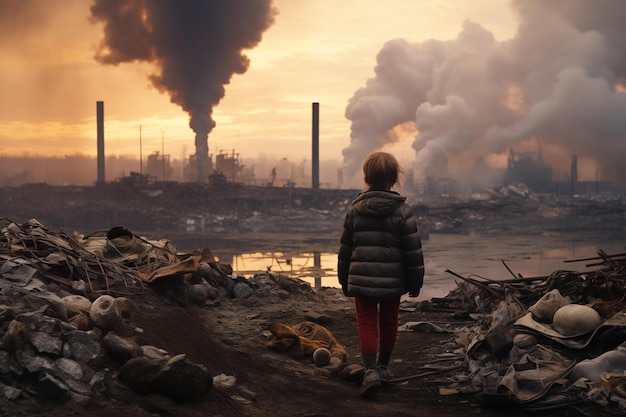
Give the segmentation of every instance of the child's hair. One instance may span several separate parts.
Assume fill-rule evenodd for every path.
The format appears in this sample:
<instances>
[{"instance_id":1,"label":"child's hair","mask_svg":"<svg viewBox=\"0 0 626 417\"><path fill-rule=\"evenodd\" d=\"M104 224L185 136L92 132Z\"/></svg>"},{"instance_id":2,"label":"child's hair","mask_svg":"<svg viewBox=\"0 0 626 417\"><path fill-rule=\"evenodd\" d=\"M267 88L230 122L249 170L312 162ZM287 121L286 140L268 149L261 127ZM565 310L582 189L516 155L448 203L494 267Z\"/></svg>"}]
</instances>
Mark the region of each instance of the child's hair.
<instances>
[{"instance_id":1,"label":"child's hair","mask_svg":"<svg viewBox=\"0 0 626 417\"><path fill-rule=\"evenodd\" d=\"M364 180L369 190L390 190L399 180L399 176L404 173L398 162L394 156L385 152L374 152L367 157L363 164Z\"/></svg>"}]
</instances>

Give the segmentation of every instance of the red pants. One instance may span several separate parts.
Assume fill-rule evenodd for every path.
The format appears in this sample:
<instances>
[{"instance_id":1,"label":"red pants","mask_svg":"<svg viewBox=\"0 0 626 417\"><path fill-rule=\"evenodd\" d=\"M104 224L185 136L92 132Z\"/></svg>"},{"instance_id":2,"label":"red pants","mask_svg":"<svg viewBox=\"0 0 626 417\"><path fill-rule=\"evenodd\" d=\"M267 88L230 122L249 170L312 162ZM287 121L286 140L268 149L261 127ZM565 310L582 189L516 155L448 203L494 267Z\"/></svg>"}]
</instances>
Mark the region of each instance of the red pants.
<instances>
[{"instance_id":1,"label":"red pants","mask_svg":"<svg viewBox=\"0 0 626 417\"><path fill-rule=\"evenodd\" d=\"M356 316L360 342L361 355L372 354L376 354L380 345L380 352L392 353L395 346L397 335L400 297L382 298L373 298L361 296L355 296L355 302Z\"/></svg>"}]
</instances>

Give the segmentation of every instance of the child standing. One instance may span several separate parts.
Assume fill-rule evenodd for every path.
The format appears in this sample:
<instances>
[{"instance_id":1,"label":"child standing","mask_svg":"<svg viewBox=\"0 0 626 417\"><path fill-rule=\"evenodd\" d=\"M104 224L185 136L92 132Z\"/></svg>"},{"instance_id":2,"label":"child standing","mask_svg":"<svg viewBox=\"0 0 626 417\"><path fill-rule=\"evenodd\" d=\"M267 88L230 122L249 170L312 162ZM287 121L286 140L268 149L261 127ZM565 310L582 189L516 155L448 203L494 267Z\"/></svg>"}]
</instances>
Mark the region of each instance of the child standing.
<instances>
[{"instance_id":1,"label":"child standing","mask_svg":"<svg viewBox=\"0 0 626 417\"><path fill-rule=\"evenodd\" d=\"M365 370L360 395L366 397L372 394L376 389L390 380L389 361L396 343L400 298L408 292L410 297L417 297L423 284L424 265L421 241L416 221L405 197L390 189L397 183L403 171L393 155L383 152L375 152L368 156L363 164L364 180L367 188L357 196L345 216L338 257L338 277L345 296L355 296L355 307L362 359Z\"/></svg>"}]
</instances>

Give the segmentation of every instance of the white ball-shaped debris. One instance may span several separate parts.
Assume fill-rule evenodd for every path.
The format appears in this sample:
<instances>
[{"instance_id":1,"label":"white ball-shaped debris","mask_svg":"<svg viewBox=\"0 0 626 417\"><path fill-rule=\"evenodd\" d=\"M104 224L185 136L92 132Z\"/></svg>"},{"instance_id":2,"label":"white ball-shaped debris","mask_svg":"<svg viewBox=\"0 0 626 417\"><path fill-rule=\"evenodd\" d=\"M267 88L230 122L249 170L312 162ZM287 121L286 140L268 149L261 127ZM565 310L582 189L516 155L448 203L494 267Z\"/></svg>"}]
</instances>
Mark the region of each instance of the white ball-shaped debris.
<instances>
[{"instance_id":1,"label":"white ball-shaped debris","mask_svg":"<svg viewBox=\"0 0 626 417\"><path fill-rule=\"evenodd\" d=\"M119 322L120 318L118 311L115 306L115 300L112 296L106 295L101 296L93 302L90 312L91 317L96 326L104 330L111 329Z\"/></svg>"},{"instance_id":2,"label":"white ball-shaped debris","mask_svg":"<svg viewBox=\"0 0 626 417\"><path fill-rule=\"evenodd\" d=\"M554 313L552 327L564 336L571 337L579 336L593 331L599 327L603 321L601 317L597 311L590 307L578 304L569 304L560 308Z\"/></svg>"}]
</instances>

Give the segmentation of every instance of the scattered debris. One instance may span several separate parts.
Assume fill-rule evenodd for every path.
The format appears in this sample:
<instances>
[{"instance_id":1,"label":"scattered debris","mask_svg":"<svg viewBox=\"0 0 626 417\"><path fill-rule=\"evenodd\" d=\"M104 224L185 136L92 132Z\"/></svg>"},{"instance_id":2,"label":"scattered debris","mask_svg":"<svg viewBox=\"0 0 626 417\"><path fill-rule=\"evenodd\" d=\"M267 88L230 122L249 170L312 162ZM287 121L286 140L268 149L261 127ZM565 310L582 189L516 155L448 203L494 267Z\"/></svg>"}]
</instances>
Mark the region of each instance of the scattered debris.
<instances>
[{"instance_id":1,"label":"scattered debris","mask_svg":"<svg viewBox=\"0 0 626 417\"><path fill-rule=\"evenodd\" d=\"M588 261L586 267L597 267L586 272L556 271L548 276L525 278L520 276L509 280L493 281L485 278L461 276L451 271L446 271L460 279L456 288L445 297L433 299L419 306L424 310L449 311L455 315L474 318L476 324L457 333L456 341L464 350L466 357L465 372L456 377L456 382L439 390L442 395L471 393L480 395L484 407L491 408L516 407L528 411L567 409L573 406L597 405L623 413L626 409L624 371L626 364L626 253L609 255L600 250L597 257L569 261L574 262Z\"/></svg>"},{"instance_id":2,"label":"scattered debris","mask_svg":"<svg viewBox=\"0 0 626 417\"><path fill-rule=\"evenodd\" d=\"M169 352L161 346L137 343L144 330L133 323L137 298L152 292L179 306L218 306L225 300L236 300L240 307L254 307L286 300L318 300L321 295L304 282L267 271L250 278L236 276L229 265L219 264L208 249L180 253L168 240L152 241L139 236L123 226L86 235L53 232L34 219L20 225L5 219L0 228L0 386L4 402L36 397L88 405L97 399L107 399L115 389L129 389L142 394L157 393L181 404L218 391L237 404L248 405L258 402L258 394L233 376L217 373L213 377L206 367L190 359L186 352ZM571 261L586 263L587 272L560 270L546 276L525 278L510 271L512 279L495 281L475 276L466 277L447 270L459 280L456 288L444 297L402 306L402 312L446 312L473 323L460 329L428 321L407 321L399 330L449 334L456 346L393 382L400 385L416 379L447 375L439 381L441 395L478 394L485 408L516 407L524 411L564 409L581 411L590 406L623 413L626 409L626 285L626 253L610 255L600 251L596 257ZM348 363L346 350L323 325L333 323L332 317L309 308L302 314L308 321L297 324L265 323L267 347L283 346L287 352L292 346L321 370L348 381L356 381L363 372L362 366ZM247 320L262 323L264 316L257 311L244 313Z\"/></svg>"}]
</instances>

